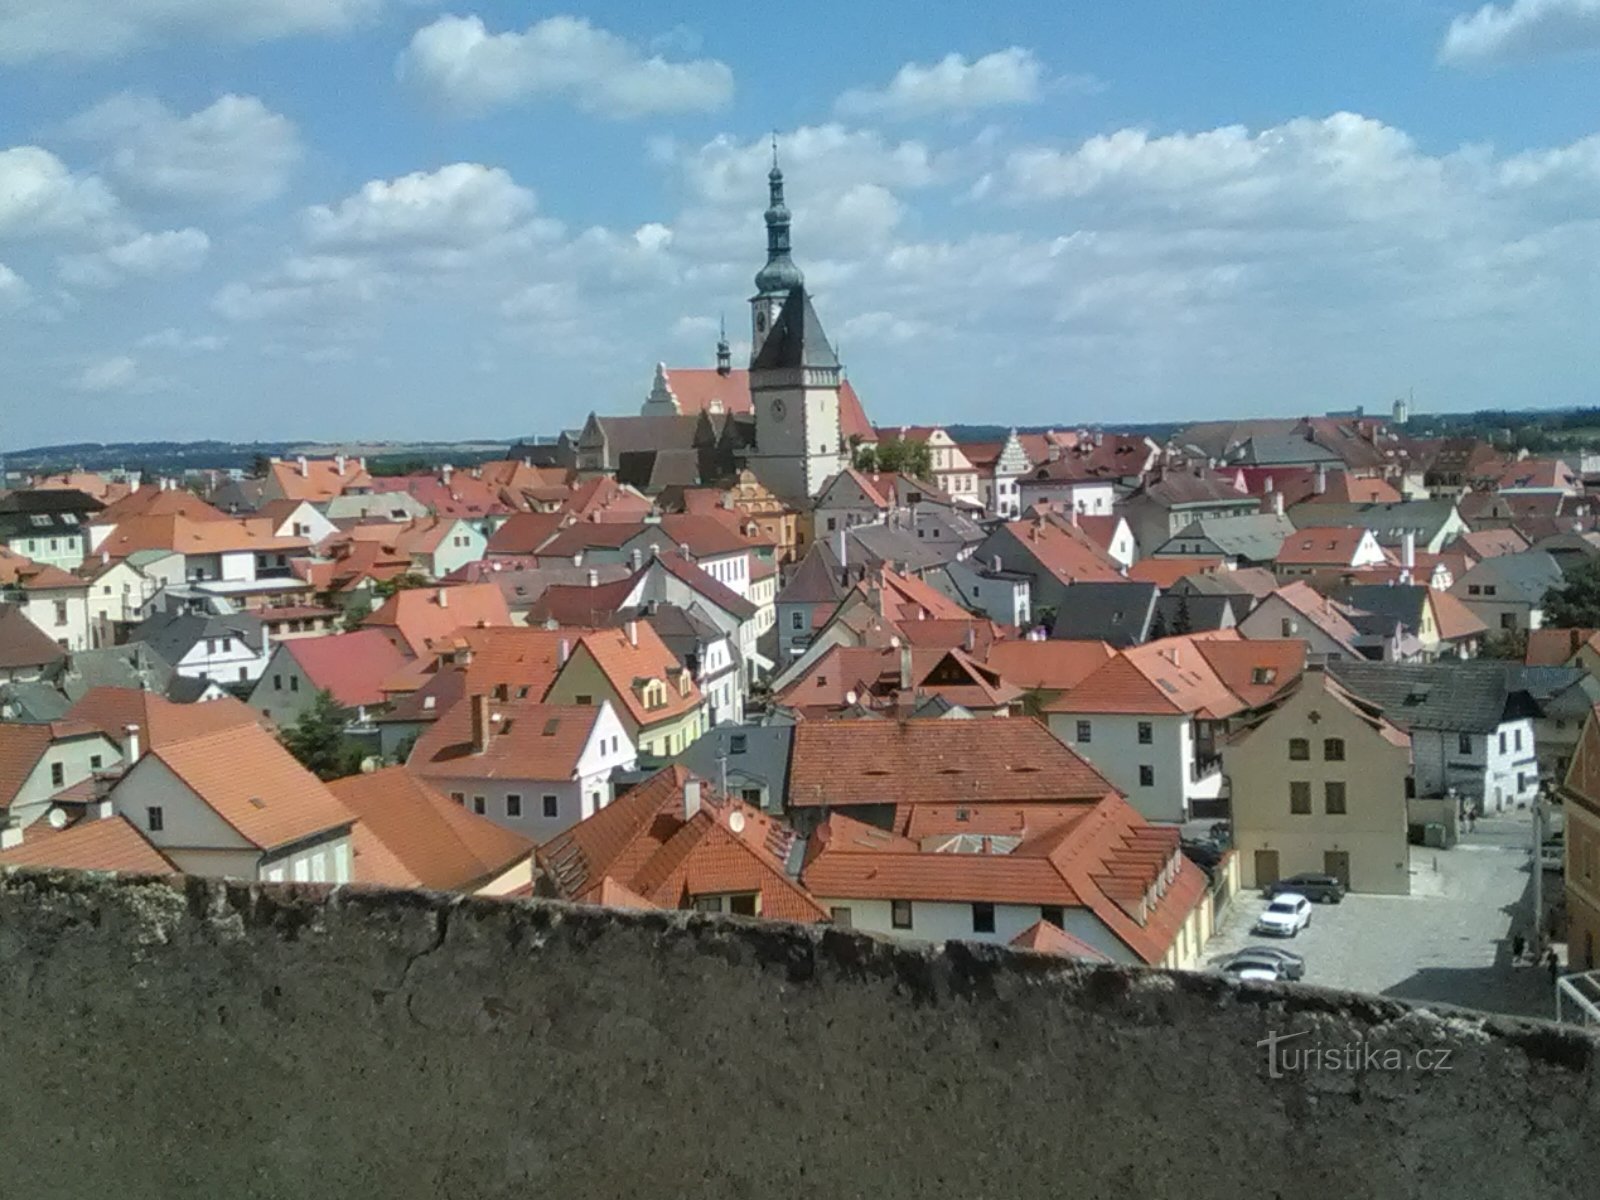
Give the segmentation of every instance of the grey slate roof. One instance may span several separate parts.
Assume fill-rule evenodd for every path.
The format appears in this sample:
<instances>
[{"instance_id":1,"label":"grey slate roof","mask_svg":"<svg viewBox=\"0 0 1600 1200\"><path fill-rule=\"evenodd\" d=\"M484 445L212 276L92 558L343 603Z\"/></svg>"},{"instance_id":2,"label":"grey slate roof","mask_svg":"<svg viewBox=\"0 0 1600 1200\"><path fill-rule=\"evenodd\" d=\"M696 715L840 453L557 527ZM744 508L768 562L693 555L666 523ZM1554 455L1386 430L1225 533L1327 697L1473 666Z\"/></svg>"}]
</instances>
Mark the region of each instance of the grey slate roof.
<instances>
[{"instance_id":1,"label":"grey slate roof","mask_svg":"<svg viewBox=\"0 0 1600 1200\"><path fill-rule=\"evenodd\" d=\"M725 762L728 790L737 796L744 788L765 784L772 804L780 804L785 799L794 729L793 723L766 725L724 725L711 728L675 759L715 786L720 788Z\"/></svg>"},{"instance_id":2,"label":"grey slate roof","mask_svg":"<svg viewBox=\"0 0 1600 1200\"><path fill-rule=\"evenodd\" d=\"M1408 631L1414 633L1420 630L1428 589L1417 585L1347 585L1331 591L1332 598L1368 613L1379 615L1390 621L1399 623Z\"/></svg>"},{"instance_id":3,"label":"grey slate roof","mask_svg":"<svg viewBox=\"0 0 1600 1200\"><path fill-rule=\"evenodd\" d=\"M1246 593L1207 595L1183 595L1168 592L1157 597L1152 637L1234 628L1248 613L1255 603L1254 598Z\"/></svg>"},{"instance_id":4,"label":"grey slate roof","mask_svg":"<svg viewBox=\"0 0 1600 1200\"><path fill-rule=\"evenodd\" d=\"M72 653L60 674L59 683L68 698L74 702L94 687L108 686L166 693L175 674L171 664L146 643L135 641L124 645Z\"/></svg>"},{"instance_id":5,"label":"grey slate roof","mask_svg":"<svg viewBox=\"0 0 1600 1200\"><path fill-rule=\"evenodd\" d=\"M1205 519L1191 522L1155 551L1156 555L1191 555L1194 551L1179 549L1176 544L1201 540L1212 542L1219 554L1252 562L1269 562L1276 559L1285 538L1296 530L1290 518L1273 513L1256 513L1229 517Z\"/></svg>"},{"instance_id":6,"label":"grey slate roof","mask_svg":"<svg viewBox=\"0 0 1600 1200\"><path fill-rule=\"evenodd\" d=\"M1405 532L1414 531L1419 542L1432 541L1456 509L1454 501L1445 500L1417 500L1388 503L1321 503L1296 505L1289 514L1296 528L1309 526L1326 527L1361 527L1371 530L1382 545L1399 545Z\"/></svg>"},{"instance_id":7,"label":"grey slate roof","mask_svg":"<svg viewBox=\"0 0 1600 1200\"><path fill-rule=\"evenodd\" d=\"M775 599L776 604L804 603L809 604L836 603L843 598L847 590L838 561L830 542L819 540L814 542L780 589Z\"/></svg>"},{"instance_id":8,"label":"grey slate roof","mask_svg":"<svg viewBox=\"0 0 1600 1200\"><path fill-rule=\"evenodd\" d=\"M1139 644L1148 638L1159 589L1154 583L1131 581L1079 582L1068 586L1058 607L1051 633L1052 639L1101 640L1119 649Z\"/></svg>"},{"instance_id":9,"label":"grey slate roof","mask_svg":"<svg viewBox=\"0 0 1600 1200\"><path fill-rule=\"evenodd\" d=\"M1302 436L1288 434L1264 433L1251 436L1241 445L1233 461L1255 465L1300 465L1322 463L1344 465L1339 456L1331 450Z\"/></svg>"},{"instance_id":10,"label":"grey slate roof","mask_svg":"<svg viewBox=\"0 0 1600 1200\"><path fill-rule=\"evenodd\" d=\"M254 648L262 645L263 629L261 621L252 615L243 613L220 615L184 613L161 613L148 618L133 630L130 640L144 642L169 663L178 663L200 640L225 636L241 637Z\"/></svg>"},{"instance_id":11,"label":"grey slate roof","mask_svg":"<svg viewBox=\"0 0 1600 1200\"><path fill-rule=\"evenodd\" d=\"M1490 660L1459 660L1428 663L1388 663L1339 661L1331 662L1327 669L1343 687L1383 709L1384 716L1401 728L1484 733L1493 732L1504 719L1535 715L1535 703L1518 680L1511 679L1506 662Z\"/></svg>"},{"instance_id":12,"label":"grey slate roof","mask_svg":"<svg viewBox=\"0 0 1600 1200\"><path fill-rule=\"evenodd\" d=\"M61 719L71 707L71 703L52 683L42 680L0 680L0 720L32 724L45 723Z\"/></svg>"},{"instance_id":13,"label":"grey slate roof","mask_svg":"<svg viewBox=\"0 0 1600 1200\"><path fill-rule=\"evenodd\" d=\"M1467 601L1519 601L1538 605L1547 591L1563 583L1563 575L1555 559L1548 552L1531 550L1518 553L1490 557L1479 562L1453 583L1451 593ZM1471 592L1474 587L1494 586L1496 590L1495 595Z\"/></svg>"},{"instance_id":14,"label":"grey slate roof","mask_svg":"<svg viewBox=\"0 0 1600 1200\"><path fill-rule=\"evenodd\" d=\"M805 286L800 285L791 290L778 317L751 366L752 371L803 367L838 369L839 361L828 341Z\"/></svg>"}]
</instances>

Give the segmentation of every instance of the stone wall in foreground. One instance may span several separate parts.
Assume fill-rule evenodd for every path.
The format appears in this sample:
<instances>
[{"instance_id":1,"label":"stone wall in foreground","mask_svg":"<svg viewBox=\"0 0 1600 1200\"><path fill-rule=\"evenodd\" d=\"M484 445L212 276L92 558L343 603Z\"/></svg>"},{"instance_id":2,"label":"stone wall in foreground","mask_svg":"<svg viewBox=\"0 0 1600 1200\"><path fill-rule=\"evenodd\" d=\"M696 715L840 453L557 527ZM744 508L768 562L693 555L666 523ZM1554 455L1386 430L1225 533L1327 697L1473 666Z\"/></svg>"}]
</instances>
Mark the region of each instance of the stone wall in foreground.
<instances>
[{"instance_id":1,"label":"stone wall in foreground","mask_svg":"<svg viewBox=\"0 0 1600 1200\"><path fill-rule=\"evenodd\" d=\"M1074 965L962 943L917 950L845 932L670 913L634 913L412 893L17 872L0 876L0 1196L25 1198L494 1197L630 1200L635 1197L1153 1198L1564 1197L1586 1195L1600 1176L1595 1040L1554 1026L1420 1011L1390 1001L1310 989L1230 985L1213 977ZM1280 1079L1257 1044L1270 1033L1304 1032L1280 1046ZM1307 1049L1322 1052L1324 1069L1303 1066ZM1333 1059L1355 1047L1366 1069Z\"/></svg>"}]
</instances>

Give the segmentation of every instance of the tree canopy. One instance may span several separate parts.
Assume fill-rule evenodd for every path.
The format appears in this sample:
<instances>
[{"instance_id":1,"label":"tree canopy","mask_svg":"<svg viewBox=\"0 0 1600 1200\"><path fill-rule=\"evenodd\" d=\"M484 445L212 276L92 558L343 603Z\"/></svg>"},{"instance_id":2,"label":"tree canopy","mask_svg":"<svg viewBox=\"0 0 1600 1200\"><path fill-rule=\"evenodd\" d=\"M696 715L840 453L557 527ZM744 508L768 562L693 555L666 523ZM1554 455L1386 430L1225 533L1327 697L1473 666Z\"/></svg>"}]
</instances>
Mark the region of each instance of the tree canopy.
<instances>
[{"instance_id":1,"label":"tree canopy","mask_svg":"<svg viewBox=\"0 0 1600 1200\"><path fill-rule=\"evenodd\" d=\"M282 743L301 764L321 779L330 780L353 774L359 771L363 755L360 747L348 742L345 735L346 715L330 692L324 689L318 692L311 705L303 711L294 725L280 733Z\"/></svg>"},{"instance_id":2,"label":"tree canopy","mask_svg":"<svg viewBox=\"0 0 1600 1200\"><path fill-rule=\"evenodd\" d=\"M873 446L862 447L857 451L855 465L862 470L872 472L893 472L928 481L932 472L931 450L925 441L889 438Z\"/></svg>"},{"instance_id":3,"label":"tree canopy","mask_svg":"<svg viewBox=\"0 0 1600 1200\"><path fill-rule=\"evenodd\" d=\"M1545 625L1562 628L1600 628L1600 559L1592 559L1568 573L1563 583L1546 592L1543 602Z\"/></svg>"}]
</instances>

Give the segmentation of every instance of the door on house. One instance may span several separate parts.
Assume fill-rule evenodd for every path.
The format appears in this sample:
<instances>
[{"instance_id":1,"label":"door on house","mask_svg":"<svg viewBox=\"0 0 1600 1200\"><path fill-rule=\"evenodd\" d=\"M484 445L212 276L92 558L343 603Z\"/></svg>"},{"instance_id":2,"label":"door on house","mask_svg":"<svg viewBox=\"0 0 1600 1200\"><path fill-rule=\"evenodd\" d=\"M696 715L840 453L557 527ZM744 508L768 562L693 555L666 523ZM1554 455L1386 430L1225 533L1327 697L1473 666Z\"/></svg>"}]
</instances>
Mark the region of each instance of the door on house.
<instances>
[{"instance_id":1,"label":"door on house","mask_svg":"<svg viewBox=\"0 0 1600 1200\"><path fill-rule=\"evenodd\" d=\"M1324 851L1324 873L1335 877L1348 889L1350 885L1350 860L1349 853L1344 851Z\"/></svg>"},{"instance_id":2,"label":"door on house","mask_svg":"<svg viewBox=\"0 0 1600 1200\"><path fill-rule=\"evenodd\" d=\"M1278 851L1259 849L1254 852L1255 874L1256 887L1265 887L1278 881L1280 877Z\"/></svg>"}]
</instances>

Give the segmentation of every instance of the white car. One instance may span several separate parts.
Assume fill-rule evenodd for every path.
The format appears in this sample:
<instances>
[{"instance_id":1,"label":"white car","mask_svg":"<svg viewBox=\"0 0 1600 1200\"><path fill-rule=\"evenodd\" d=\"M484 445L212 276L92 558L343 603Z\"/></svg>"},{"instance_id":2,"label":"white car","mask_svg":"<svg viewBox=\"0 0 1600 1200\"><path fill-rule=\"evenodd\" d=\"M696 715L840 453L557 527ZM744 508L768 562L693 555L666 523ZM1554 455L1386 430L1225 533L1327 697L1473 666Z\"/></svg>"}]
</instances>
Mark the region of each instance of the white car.
<instances>
[{"instance_id":1,"label":"white car","mask_svg":"<svg viewBox=\"0 0 1600 1200\"><path fill-rule=\"evenodd\" d=\"M1293 937L1310 923L1312 912L1311 903L1306 897L1291 893L1283 893L1274 898L1258 919L1255 926L1255 932L1287 937Z\"/></svg>"}]
</instances>

